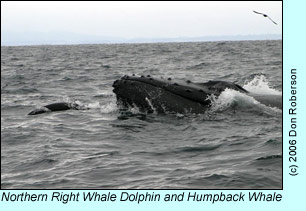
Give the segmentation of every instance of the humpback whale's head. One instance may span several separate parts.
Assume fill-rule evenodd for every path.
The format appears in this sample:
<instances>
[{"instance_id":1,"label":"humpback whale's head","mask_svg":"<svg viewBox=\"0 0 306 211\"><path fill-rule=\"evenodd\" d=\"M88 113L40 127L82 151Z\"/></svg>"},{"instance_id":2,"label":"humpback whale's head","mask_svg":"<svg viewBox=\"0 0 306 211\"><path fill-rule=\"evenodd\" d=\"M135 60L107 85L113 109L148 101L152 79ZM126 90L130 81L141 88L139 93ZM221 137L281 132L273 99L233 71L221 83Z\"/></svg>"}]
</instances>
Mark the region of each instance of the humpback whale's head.
<instances>
[{"instance_id":1,"label":"humpback whale's head","mask_svg":"<svg viewBox=\"0 0 306 211\"><path fill-rule=\"evenodd\" d=\"M116 95L118 104L125 106L135 107L135 106L142 110L150 112L156 111L158 113L170 112L183 113L188 112L203 113L205 107L209 106L210 102L207 97L210 92L205 87L195 84L190 81L178 81L170 78L166 79L160 78L161 79L154 78L148 75L139 77L131 76L123 76L120 80L116 80L113 84L114 89L113 91Z\"/></svg>"}]
</instances>

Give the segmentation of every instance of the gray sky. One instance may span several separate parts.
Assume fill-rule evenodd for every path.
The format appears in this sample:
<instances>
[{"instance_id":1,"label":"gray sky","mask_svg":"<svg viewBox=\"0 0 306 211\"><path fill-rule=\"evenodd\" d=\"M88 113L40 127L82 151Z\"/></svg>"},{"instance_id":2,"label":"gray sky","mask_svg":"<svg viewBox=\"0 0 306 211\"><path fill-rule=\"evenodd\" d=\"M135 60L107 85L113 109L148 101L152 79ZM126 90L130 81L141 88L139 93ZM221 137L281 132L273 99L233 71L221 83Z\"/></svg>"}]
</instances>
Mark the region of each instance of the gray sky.
<instances>
[{"instance_id":1,"label":"gray sky","mask_svg":"<svg viewBox=\"0 0 306 211\"><path fill-rule=\"evenodd\" d=\"M118 37L127 39L138 38L157 38L164 37L168 38L183 37L217 36L232 35L282 34L282 1L260 1L256 2L248 1L244 2L240 1L234 2L187 2L1 2L1 30L5 36L7 32L18 34L37 33L72 33L88 35L111 37ZM269 14L268 15L279 24L275 25L266 18L251 12L254 10Z\"/></svg>"}]
</instances>

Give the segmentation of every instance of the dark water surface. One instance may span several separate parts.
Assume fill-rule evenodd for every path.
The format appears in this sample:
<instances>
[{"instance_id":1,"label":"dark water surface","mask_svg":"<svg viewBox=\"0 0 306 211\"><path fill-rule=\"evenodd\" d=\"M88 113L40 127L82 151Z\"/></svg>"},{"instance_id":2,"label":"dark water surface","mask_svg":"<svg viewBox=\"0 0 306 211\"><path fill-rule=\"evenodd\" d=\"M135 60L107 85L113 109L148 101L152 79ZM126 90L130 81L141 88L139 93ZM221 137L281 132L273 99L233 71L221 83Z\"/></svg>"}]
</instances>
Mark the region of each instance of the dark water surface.
<instances>
[{"instance_id":1,"label":"dark water surface","mask_svg":"<svg viewBox=\"0 0 306 211\"><path fill-rule=\"evenodd\" d=\"M192 43L131 44L54 46L1 47L1 188L53 188L88 188L92 189L115 188L197 189L262 188L282 188L282 110L265 106L245 95L231 90L225 90L209 111L202 115L184 114L144 114L134 109L123 113L119 111L112 89L112 82L126 74L160 76L178 79L188 79L195 82L205 82L209 80L224 80L238 83L253 93L282 95L282 41L273 41L214 42ZM32 110L52 102L78 102L90 110L73 110L49 113L33 116L26 115Z\"/></svg>"}]
</instances>

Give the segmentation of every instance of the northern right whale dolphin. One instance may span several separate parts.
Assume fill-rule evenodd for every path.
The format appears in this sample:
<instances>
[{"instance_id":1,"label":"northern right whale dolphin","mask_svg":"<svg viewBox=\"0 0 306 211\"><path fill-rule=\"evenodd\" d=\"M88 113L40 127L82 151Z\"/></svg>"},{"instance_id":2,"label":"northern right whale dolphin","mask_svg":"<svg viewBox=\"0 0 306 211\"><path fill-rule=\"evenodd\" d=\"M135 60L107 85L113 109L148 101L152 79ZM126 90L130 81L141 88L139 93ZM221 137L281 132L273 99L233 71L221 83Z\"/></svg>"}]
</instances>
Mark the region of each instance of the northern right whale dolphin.
<instances>
[{"instance_id":1,"label":"northern right whale dolphin","mask_svg":"<svg viewBox=\"0 0 306 211\"><path fill-rule=\"evenodd\" d=\"M75 103L57 102L59 103L53 103L42 107L34 110L27 114L30 115L35 115L44 113L54 111L62 111L71 109L78 110L83 109L82 107L77 104Z\"/></svg>"}]
</instances>

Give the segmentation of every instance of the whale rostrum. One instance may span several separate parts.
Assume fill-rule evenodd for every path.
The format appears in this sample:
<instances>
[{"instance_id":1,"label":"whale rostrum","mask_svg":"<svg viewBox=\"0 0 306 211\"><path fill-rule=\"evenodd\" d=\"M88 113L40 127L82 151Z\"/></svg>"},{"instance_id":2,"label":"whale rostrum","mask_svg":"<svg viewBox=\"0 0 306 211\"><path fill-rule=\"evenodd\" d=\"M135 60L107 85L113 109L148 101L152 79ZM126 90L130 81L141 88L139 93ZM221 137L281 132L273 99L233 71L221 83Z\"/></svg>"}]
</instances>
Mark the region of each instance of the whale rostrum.
<instances>
[{"instance_id":1,"label":"whale rostrum","mask_svg":"<svg viewBox=\"0 0 306 211\"><path fill-rule=\"evenodd\" d=\"M133 76L123 76L120 80L116 80L113 84L113 91L116 95L118 104L125 106L129 106L133 107L136 106L141 110L160 113L169 112L184 113L188 112L193 113L203 113L212 105L209 96L213 95L217 98L226 88L235 90L253 97L260 102L269 106L281 108L281 96L257 95L251 93L243 88L239 85L234 83L223 81L210 81L203 83L194 83L189 80L184 81L182 80L175 80L171 78L166 79L160 78L154 78L150 76L143 76L139 77Z\"/></svg>"}]
</instances>

